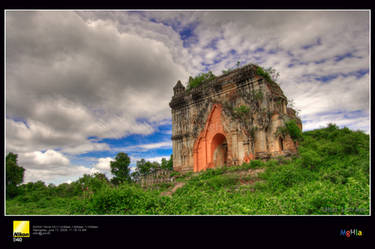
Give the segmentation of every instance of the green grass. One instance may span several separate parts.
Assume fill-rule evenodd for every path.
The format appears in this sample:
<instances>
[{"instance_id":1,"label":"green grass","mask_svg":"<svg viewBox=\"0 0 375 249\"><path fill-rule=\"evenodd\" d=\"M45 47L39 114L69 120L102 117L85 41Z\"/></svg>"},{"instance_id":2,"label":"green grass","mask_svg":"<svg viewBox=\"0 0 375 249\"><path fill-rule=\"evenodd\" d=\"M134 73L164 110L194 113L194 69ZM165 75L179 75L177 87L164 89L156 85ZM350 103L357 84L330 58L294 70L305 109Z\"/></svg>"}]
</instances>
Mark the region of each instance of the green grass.
<instances>
[{"instance_id":1,"label":"green grass","mask_svg":"<svg viewBox=\"0 0 375 249\"><path fill-rule=\"evenodd\" d=\"M64 215L69 214L70 203L72 202L72 198L61 198L57 197L49 200L47 199L40 199L39 201L25 202L19 198L15 198L11 200L6 200L6 215L17 214L22 214L39 215L41 214L46 215Z\"/></svg>"},{"instance_id":2,"label":"green grass","mask_svg":"<svg viewBox=\"0 0 375 249\"><path fill-rule=\"evenodd\" d=\"M97 182L96 192L88 198L78 195L69 186L65 186L72 194L57 196L48 192L48 188L24 192L13 199L7 201L7 214L93 214L180 215L369 215L369 136L359 131L352 131L346 128L340 129L333 124L328 127L312 131L304 132L299 149L299 155L292 158L276 158L267 162L255 160L241 166L225 167L205 171L198 174L176 174L177 180L186 183L171 196L160 196L161 192L169 190L174 186L164 185L151 189L144 189L134 184L126 184L116 187L106 184L101 185ZM258 175L248 175L248 171L263 169ZM39 191L36 196L33 191Z\"/></svg>"}]
</instances>

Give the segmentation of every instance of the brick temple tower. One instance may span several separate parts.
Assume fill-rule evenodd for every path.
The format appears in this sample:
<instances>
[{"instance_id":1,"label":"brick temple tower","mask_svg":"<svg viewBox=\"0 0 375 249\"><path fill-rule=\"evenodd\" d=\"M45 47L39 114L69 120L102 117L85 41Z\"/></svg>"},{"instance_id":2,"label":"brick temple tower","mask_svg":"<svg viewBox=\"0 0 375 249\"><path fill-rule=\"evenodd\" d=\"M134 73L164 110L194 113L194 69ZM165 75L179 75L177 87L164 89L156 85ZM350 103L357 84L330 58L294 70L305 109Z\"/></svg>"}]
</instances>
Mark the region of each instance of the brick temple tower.
<instances>
[{"instance_id":1,"label":"brick temple tower","mask_svg":"<svg viewBox=\"0 0 375 249\"><path fill-rule=\"evenodd\" d=\"M302 131L302 124L295 111L287 106L287 100L278 84L266 79L258 73L256 65L250 64L203 83L199 86L188 91L179 80L174 88L174 95L170 103L172 110L172 128L173 162L175 171L199 171L211 168L224 166L239 165L254 159L268 159L272 157L291 155L297 153L297 145L288 134L283 134L279 132L286 122L293 119Z\"/></svg>"}]
</instances>

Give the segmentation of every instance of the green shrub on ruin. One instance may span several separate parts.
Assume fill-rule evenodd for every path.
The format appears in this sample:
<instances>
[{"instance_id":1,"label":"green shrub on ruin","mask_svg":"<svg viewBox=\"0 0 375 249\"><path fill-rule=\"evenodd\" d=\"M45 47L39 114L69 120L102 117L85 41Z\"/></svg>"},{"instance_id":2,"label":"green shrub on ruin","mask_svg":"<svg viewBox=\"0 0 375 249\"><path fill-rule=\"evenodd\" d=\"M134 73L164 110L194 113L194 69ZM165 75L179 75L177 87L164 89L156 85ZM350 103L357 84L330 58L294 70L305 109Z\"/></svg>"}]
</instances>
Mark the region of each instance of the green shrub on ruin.
<instances>
[{"instance_id":1,"label":"green shrub on ruin","mask_svg":"<svg viewBox=\"0 0 375 249\"><path fill-rule=\"evenodd\" d=\"M205 82L207 82L214 79L216 76L210 71L207 73L201 73L194 77L195 78L191 77L190 76L189 81L187 87L187 91L191 91L190 90L199 86Z\"/></svg>"}]
</instances>

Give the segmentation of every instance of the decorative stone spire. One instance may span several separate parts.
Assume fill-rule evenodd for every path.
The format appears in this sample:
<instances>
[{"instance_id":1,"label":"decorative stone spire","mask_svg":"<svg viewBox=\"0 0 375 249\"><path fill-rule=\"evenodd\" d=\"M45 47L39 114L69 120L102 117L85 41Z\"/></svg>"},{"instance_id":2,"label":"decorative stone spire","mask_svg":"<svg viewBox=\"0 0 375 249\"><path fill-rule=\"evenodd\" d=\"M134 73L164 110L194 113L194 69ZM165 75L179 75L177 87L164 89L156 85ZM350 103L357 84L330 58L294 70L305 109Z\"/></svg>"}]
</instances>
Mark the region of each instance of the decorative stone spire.
<instances>
[{"instance_id":1,"label":"decorative stone spire","mask_svg":"<svg viewBox=\"0 0 375 249\"><path fill-rule=\"evenodd\" d=\"M179 95L185 92L185 88L182 84L180 80L179 79L173 89L174 91L174 95Z\"/></svg>"}]
</instances>

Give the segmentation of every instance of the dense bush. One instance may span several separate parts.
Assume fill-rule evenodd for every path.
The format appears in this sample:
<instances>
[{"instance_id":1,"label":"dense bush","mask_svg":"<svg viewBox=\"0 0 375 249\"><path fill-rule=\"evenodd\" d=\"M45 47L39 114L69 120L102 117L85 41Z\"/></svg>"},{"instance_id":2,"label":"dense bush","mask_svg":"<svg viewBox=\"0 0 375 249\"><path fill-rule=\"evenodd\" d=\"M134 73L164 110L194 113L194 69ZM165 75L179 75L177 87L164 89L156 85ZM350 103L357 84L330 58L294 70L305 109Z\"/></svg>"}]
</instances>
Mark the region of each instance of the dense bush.
<instances>
[{"instance_id":1,"label":"dense bush","mask_svg":"<svg viewBox=\"0 0 375 249\"><path fill-rule=\"evenodd\" d=\"M150 192L143 191L140 187L130 184L123 184L116 188L105 188L90 198L80 202L76 202L74 206L73 204L70 211L73 213L94 214L137 214L141 213L150 214L154 213L153 209L157 208L155 199L156 197L154 193Z\"/></svg>"},{"instance_id":2,"label":"dense bush","mask_svg":"<svg viewBox=\"0 0 375 249\"><path fill-rule=\"evenodd\" d=\"M315 173L307 169L302 168L297 164L290 164L280 167L268 168L266 172L262 176L263 179L267 181L267 185L272 192L278 192L283 191L299 183L304 182L309 182L317 178Z\"/></svg>"},{"instance_id":3,"label":"dense bush","mask_svg":"<svg viewBox=\"0 0 375 249\"><path fill-rule=\"evenodd\" d=\"M293 141L297 141L301 140L303 136L302 137L302 132L298 126L295 120L291 120L285 123L286 130L287 128L288 133L293 140Z\"/></svg>"}]
</instances>

